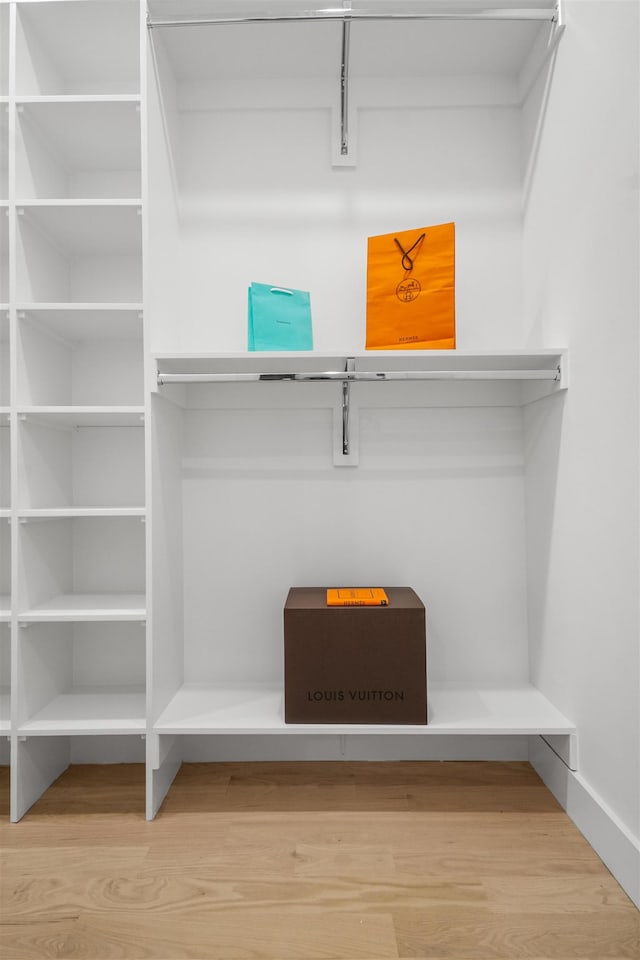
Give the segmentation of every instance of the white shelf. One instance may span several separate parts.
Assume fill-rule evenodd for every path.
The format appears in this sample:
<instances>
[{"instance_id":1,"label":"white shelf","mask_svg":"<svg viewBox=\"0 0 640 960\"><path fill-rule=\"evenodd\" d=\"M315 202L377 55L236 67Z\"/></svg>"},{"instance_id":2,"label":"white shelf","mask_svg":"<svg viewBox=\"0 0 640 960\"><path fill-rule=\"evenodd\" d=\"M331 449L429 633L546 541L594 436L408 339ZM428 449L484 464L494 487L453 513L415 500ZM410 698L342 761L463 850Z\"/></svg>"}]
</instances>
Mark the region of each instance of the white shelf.
<instances>
[{"instance_id":1,"label":"white shelf","mask_svg":"<svg viewBox=\"0 0 640 960\"><path fill-rule=\"evenodd\" d=\"M531 351L491 351L479 352L459 350L447 351L396 350L390 351L376 350L352 353L283 352L172 354L159 353L154 355L160 375L226 375L235 376L301 372L313 374L328 371L344 372L348 358L354 360L354 372L398 371L443 373L445 379L477 371L483 378L495 371L497 380L512 372L515 379L539 369L553 374L566 358L566 352L562 349Z\"/></svg>"},{"instance_id":2,"label":"white shelf","mask_svg":"<svg viewBox=\"0 0 640 960\"><path fill-rule=\"evenodd\" d=\"M68 518L105 517L109 518L124 517L134 517L145 518L146 514L145 508L141 506L133 506L129 507L69 507L35 508L22 509L18 511L18 520L28 520Z\"/></svg>"},{"instance_id":3,"label":"white shelf","mask_svg":"<svg viewBox=\"0 0 640 960\"><path fill-rule=\"evenodd\" d=\"M103 94L92 93L88 94L74 94L26 95L17 97L17 106L26 105L70 105L119 104L140 104L141 98L139 94Z\"/></svg>"},{"instance_id":4,"label":"white shelf","mask_svg":"<svg viewBox=\"0 0 640 960\"><path fill-rule=\"evenodd\" d=\"M18 412L19 418L48 425L70 428L92 426L140 426L144 421L144 406L104 406L40 406L22 407Z\"/></svg>"},{"instance_id":5,"label":"white shelf","mask_svg":"<svg viewBox=\"0 0 640 960\"><path fill-rule=\"evenodd\" d=\"M222 733L227 734L321 734L472 735L568 735L575 732L575 727L532 685L482 687L452 683L430 686L428 694L429 720L428 725L292 724L284 724L284 699L281 687L266 686L223 688L201 685L184 685L176 694L154 725L157 733L190 734Z\"/></svg>"},{"instance_id":6,"label":"white shelf","mask_svg":"<svg viewBox=\"0 0 640 960\"><path fill-rule=\"evenodd\" d=\"M433 403L437 384L448 390L437 395L455 405L462 398L467 405L504 404L508 406L525 404L567 388L568 382L566 349L550 349L535 351L407 351L403 350L358 352L350 354L309 352L212 354L156 354L158 389L162 390L166 385L179 384L201 389L203 384L211 385L238 382L291 380L313 382L348 380L372 388L377 400L390 401L390 389L412 382L430 388L415 395ZM386 393L378 392L380 383L385 385ZM374 398L370 393L368 403Z\"/></svg>"},{"instance_id":7,"label":"white shelf","mask_svg":"<svg viewBox=\"0 0 640 960\"><path fill-rule=\"evenodd\" d=\"M27 623L63 621L143 621L146 617L145 597L141 594L64 594L52 598L36 607L23 611L19 616L20 622Z\"/></svg>"},{"instance_id":8,"label":"white shelf","mask_svg":"<svg viewBox=\"0 0 640 960\"><path fill-rule=\"evenodd\" d=\"M78 312L79 313L94 314L101 312L106 312L115 314L124 311L140 313L144 305L139 301L133 302L61 302L57 301L47 302L36 302L19 302L17 309L18 313L23 312L49 314Z\"/></svg>"},{"instance_id":9,"label":"white shelf","mask_svg":"<svg viewBox=\"0 0 640 960\"><path fill-rule=\"evenodd\" d=\"M125 687L121 689L84 687L57 696L19 729L19 734L66 735L134 734L144 732L146 725L146 708L144 688Z\"/></svg>"},{"instance_id":10,"label":"white shelf","mask_svg":"<svg viewBox=\"0 0 640 960\"><path fill-rule=\"evenodd\" d=\"M68 211L75 210L88 210L92 213L97 210L140 209L142 201L140 197L131 198L123 197L98 198L91 197L74 197L20 198L16 199L16 205L19 214L21 209L25 211L55 210L62 214L64 219L67 219Z\"/></svg>"}]
</instances>

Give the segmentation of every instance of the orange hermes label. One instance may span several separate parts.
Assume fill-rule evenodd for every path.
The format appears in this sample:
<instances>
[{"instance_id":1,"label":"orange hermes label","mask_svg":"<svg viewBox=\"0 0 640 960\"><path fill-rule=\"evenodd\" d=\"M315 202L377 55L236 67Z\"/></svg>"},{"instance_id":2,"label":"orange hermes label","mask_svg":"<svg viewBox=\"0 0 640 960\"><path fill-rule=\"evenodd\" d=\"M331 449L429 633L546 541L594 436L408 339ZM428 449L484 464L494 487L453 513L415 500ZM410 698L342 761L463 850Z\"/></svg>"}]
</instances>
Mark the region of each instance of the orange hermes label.
<instances>
[{"instance_id":1,"label":"orange hermes label","mask_svg":"<svg viewBox=\"0 0 640 960\"><path fill-rule=\"evenodd\" d=\"M332 606L384 606L388 605L388 597L383 588L329 588L327 591L327 605Z\"/></svg>"},{"instance_id":2,"label":"orange hermes label","mask_svg":"<svg viewBox=\"0 0 640 960\"><path fill-rule=\"evenodd\" d=\"M455 349L455 223L449 223L368 238L367 282L366 349Z\"/></svg>"}]
</instances>

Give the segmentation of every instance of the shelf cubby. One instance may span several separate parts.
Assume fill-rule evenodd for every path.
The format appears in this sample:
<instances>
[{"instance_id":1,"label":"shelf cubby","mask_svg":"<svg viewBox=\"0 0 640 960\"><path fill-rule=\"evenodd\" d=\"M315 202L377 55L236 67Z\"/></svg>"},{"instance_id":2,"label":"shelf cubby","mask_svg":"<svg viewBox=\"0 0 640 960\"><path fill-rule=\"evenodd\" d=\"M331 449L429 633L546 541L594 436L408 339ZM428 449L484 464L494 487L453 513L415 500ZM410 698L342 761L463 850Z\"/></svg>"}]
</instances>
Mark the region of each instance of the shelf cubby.
<instances>
[{"instance_id":1,"label":"shelf cubby","mask_svg":"<svg viewBox=\"0 0 640 960\"><path fill-rule=\"evenodd\" d=\"M141 198L141 138L139 97L129 97L111 100L98 97L86 97L81 99L62 98L43 100L22 100L18 106L16 181L16 195L22 199L73 198Z\"/></svg>"},{"instance_id":2,"label":"shelf cubby","mask_svg":"<svg viewBox=\"0 0 640 960\"><path fill-rule=\"evenodd\" d=\"M21 202L18 207L17 300L23 303L140 302L142 290L141 245L142 230L139 201L123 199L107 201Z\"/></svg>"},{"instance_id":3,"label":"shelf cubby","mask_svg":"<svg viewBox=\"0 0 640 960\"><path fill-rule=\"evenodd\" d=\"M0 411L4 408L8 410L10 403L10 351L9 328L9 318L8 311L0 308ZM3 505L0 497L0 506ZM2 415L0 413L0 424Z\"/></svg>"},{"instance_id":4,"label":"shelf cubby","mask_svg":"<svg viewBox=\"0 0 640 960\"><path fill-rule=\"evenodd\" d=\"M16 66L16 91L19 96L36 95L50 95L140 93L139 44L139 10L137 4L119 0L98 0L88 3L61 0L56 3L34 2L18 4Z\"/></svg>"},{"instance_id":5,"label":"shelf cubby","mask_svg":"<svg viewBox=\"0 0 640 960\"><path fill-rule=\"evenodd\" d=\"M41 517L23 517L19 526L19 566L22 578L18 599L18 614L22 622L54 620L127 620L144 619L145 563L144 525L140 517L116 516L59 516L45 515Z\"/></svg>"},{"instance_id":6,"label":"shelf cubby","mask_svg":"<svg viewBox=\"0 0 640 960\"><path fill-rule=\"evenodd\" d=\"M66 428L45 415L30 420L29 414L21 414L18 437L19 498L18 507L21 516L33 516L46 511L85 512L107 511L116 514L123 511L144 513L144 429L142 425L133 427L112 425L108 414L94 417L94 425L78 426L72 423Z\"/></svg>"},{"instance_id":7,"label":"shelf cubby","mask_svg":"<svg viewBox=\"0 0 640 960\"><path fill-rule=\"evenodd\" d=\"M8 733L10 729L11 654L10 633L8 624L3 619L3 606L4 598L0 595L0 733Z\"/></svg>"},{"instance_id":8,"label":"shelf cubby","mask_svg":"<svg viewBox=\"0 0 640 960\"><path fill-rule=\"evenodd\" d=\"M6 310L9 300L9 228L8 205L0 199L0 310Z\"/></svg>"},{"instance_id":9,"label":"shelf cubby","mask_svg":"<svg viewBox=\"0 0 640 960\"><path fill-rule=\"evenodd\" d=\"M5 512L8 515L11 505L11 485L10 481L11 475L10 464L11 460L10 455L10 438L9 415L0 409L0 519Z\"/></svg>"},{"instance_id":10,"label":"shelf cubby","mask_svg":"<svg viewBox=\"0 0 640 960\"><path fill-rule=\"evenodd\" d=\"M8 116L8 104L0 98L0 204L7 204L9 195L8 168L9 147L8 134Z\"/></svg>"},{"instance_id":11,"label":"shelf cubby","mask_svg":"<svg viewBox=\"0 0 640 960\"><path fill-rule=\"evenodd\" d=\"M0 623L5 623L9 621L11 616L11 604L12 600L11 593L11 525L7 516L0 515Z\"/></svg>"},{"instance_id":12,"label":"shelf cubby","mask_svg":"<svg viewBox=\"0 0 640 960\"><path fill-rule=\"evenodd\" d=\"M9 51L10 47L9 38L9 4L0 5L0 108L2 108L2 101L8 97L9 89Z\"/></svg>"},{"instance_id":13,"label":"shelf cubby","mask_svg":"<svg viewBox=\"0 0 640 960\"><path fill-rule=\"evenodd\" d=\"M18 731L25 734L54 735L80 734L88 735L137 733L145 729L145 636L140 624L128 622L77 622L34 623L20 630L19 670L21 674Z\"/></svg>"},{"instance_id":14,"label":"shelf cubby","mask_svg":"<svg viewBox=\"0 0 640 960\"><path fill-rule=\"evenodd\" d=\"M20 406L134 406L143 404L143 370L142 325L139 312L129 306L92 308L82 304L68 304L49 309L30 308L20 311L17 337L18 369L17 399Z\"/></svg>"}]
</instances>

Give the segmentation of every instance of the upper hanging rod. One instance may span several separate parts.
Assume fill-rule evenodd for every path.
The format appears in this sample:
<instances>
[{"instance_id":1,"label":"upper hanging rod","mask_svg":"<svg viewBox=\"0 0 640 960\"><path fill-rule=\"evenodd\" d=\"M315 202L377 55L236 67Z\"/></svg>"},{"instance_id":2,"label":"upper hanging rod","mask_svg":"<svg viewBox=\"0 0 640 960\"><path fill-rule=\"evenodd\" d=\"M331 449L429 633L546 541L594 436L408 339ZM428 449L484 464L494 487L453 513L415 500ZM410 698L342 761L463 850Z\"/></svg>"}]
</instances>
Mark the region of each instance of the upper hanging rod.
<instances>
[{"instance_id":1,"label":"upper hanging rod","mask_svg":"<svg viewBox=\"0 0 640 960\"><path fill-rule=\"evenodd\" d=\"M326 13L321 10L300 14L200 18L196 19L152 20L148 15L147 24L149 28L162 27L195 26L250 23L326 21L330 22L361 21L401 21L430 20L455 21L494 20L543 21L554 22L558 20L558 12L556 8L533 9L529 8L518 8L502 9L489 8L475 11L457 12L387 13L374 13L360 12L350 9L343 13L332 10Z\"/></svg>"},{"instance_id":2,"label":"upper hanging rod","mask_svg":"<svg viewBox=\"0 0 640 960\"><path fill-rule=\"evenodd\" d=\"M534 380L561 381L561 371L558 367L552 369L444 370L388 371L337 371L290 373L255 373L251 372L219 373L166 373L158 372L157 379L158 384L181 383L250 382L255 381L269 382L280 381L315 382L320 381L365 382L440 380Z\"/></svg>"}]
</instances>

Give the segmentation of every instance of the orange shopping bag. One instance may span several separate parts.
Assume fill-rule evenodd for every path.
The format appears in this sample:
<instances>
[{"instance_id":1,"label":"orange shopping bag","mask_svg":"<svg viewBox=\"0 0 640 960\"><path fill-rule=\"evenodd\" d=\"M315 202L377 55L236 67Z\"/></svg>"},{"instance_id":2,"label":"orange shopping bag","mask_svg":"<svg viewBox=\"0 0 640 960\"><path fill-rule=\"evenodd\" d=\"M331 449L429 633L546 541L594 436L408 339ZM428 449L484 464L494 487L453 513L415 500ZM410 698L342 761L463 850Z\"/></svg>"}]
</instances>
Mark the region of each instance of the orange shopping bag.
<instances>
[{"instance_id":1,"label":"orange shopping bag","mask_svg":"<svg viewBox=\"0 0 640 960\"><path fill-rule=\"evenodd\" d=\"M366 349L455 349L455 223L437 225L368 238L367 282Z\"/></svg>"}]
</instances>

